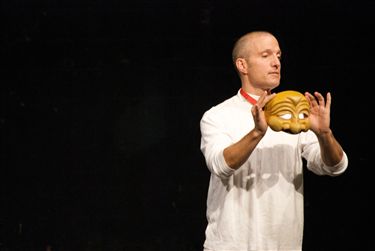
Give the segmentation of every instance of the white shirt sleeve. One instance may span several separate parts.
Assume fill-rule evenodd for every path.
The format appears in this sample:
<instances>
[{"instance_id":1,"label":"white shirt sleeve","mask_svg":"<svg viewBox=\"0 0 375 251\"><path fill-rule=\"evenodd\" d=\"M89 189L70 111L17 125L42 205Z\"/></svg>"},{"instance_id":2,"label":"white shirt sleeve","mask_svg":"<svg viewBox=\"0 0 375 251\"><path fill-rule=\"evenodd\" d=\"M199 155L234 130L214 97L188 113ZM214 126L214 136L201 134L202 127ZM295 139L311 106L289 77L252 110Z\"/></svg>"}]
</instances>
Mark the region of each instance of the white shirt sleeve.
<instances>
[{"instance_id":1,"label":"white shirt sleeve","mask_svg":"<svg viewBox=\"0 0 375 251\"><path fill-rule=\"evenodd\" d=\"M224 158L223 152L225 148L232 144L232 140L230 136L225 132L224 128L219 127L224 125L220 121L220 117L216 115L210 110L204 114L200 122L201 136L201 150L205 158L208 169L209 168L210 172L222 178L226 178L232 175L235 170L229 167L226 162Z\"/></svg>"},{"instance_id":2,"label":"white shirt sleeve","mask_svg":"<svg viewBox=\"0 0 375 251\"><path fill-rule=\"evenodd\" d=\"M319 144L315 134L309 131L307 135L309 143L304 144L303 148L302 155L307 161L307 168L314 173L319 175L323 175L336 176L341 174L347 169L348 163L348 157L344 151L343 156L340 162L334 166L329 166L324 163L322 159ZM336 171L330 171L334 169Z\"/></svg>"}]
</instances>

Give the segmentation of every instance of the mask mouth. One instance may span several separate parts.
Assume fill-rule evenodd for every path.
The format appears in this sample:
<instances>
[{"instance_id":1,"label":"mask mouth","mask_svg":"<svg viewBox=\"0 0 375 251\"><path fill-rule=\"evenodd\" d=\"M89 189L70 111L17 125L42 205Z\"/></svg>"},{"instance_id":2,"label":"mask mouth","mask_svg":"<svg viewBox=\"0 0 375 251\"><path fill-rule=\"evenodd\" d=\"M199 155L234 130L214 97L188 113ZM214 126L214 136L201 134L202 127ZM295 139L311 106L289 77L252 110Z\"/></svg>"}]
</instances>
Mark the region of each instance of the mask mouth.
<instances>
[{"instance_id":1,"label":"mask mouth","mask_svg":"<svg viewBox=\"0 0 375 251\"><path fill-rule=\"evenodd\" d=\"M301 131L295 132L297 131L293 131L290 129L285 129L281 130L283 131L290 134L299 134L300 132Z\"/></svg>"}]
</instances>

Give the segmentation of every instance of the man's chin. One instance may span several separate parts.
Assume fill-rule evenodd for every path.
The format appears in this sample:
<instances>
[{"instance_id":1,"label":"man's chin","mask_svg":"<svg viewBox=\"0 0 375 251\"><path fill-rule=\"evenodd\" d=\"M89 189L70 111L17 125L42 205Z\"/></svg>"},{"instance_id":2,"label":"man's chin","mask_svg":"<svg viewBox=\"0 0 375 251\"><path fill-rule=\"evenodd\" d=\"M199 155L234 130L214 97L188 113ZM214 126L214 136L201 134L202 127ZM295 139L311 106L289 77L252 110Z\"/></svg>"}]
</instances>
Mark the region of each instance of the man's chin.
<instances>
[{"instance_id":1,"label":"man's chin","mask_svg":"<svg viewBox=\"0 0 375 251\"><path fill-rule=\"evenodd\" d=\"M279 86L280 85L280 81L276 81L274 82L270 82L268 86L270 87L267 89L271 90Z\"/></svg>"}]
</instances>

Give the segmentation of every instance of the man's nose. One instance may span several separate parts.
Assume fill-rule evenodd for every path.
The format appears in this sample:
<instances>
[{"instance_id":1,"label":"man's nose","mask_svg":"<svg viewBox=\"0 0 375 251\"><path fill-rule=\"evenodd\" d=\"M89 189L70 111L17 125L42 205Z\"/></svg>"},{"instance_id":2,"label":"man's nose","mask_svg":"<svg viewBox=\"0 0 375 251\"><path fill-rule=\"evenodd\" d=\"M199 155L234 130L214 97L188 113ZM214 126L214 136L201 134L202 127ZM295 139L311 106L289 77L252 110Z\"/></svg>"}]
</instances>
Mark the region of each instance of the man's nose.
<instances>
[{"instance_id":1,"label":"man's nose","mask_svg":"<svg viewBox=\"0 0 375 251\"><path fill-rule=\"evenodd\" d=\"M280 68L281 63L279 57L275 55L273 61L272 62L272 66L274 66L276 68Z\"/></svg>"}]
</instances>

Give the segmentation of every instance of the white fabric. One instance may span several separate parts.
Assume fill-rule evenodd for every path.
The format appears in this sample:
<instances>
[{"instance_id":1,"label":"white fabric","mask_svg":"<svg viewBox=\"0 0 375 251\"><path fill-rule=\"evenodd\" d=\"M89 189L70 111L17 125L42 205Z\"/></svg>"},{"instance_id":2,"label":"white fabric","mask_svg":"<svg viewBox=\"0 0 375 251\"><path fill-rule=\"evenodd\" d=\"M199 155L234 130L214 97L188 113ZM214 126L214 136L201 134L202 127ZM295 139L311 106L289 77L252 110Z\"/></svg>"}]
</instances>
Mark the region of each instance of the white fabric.
<instances>
[{"instance_id":1,"label":"white fabric","mask_svg":"<svg viewBox=\"0 0 375 251\"><path fill-rule=\"evenodd\" d=\"M207 218L206 239L204 245L205 250L220 251L245 251L276 250L294 251L302 249L303 219L303 166L302 157L306 159L308 168L315 173L321 175L338 175L345 171L348 164L347 156L344 154L343 160L337 165L338 171L331 174L320 158L320 150L315 134L311 131L294 135L282 132L275 132L269 127L265 136L259 143L247 161L237 170L231 169L226 163L223 156L223 149L238 141L254 127L254 123L251 113L251 104L238 92L235 96L212 108L205 113L201 120L201 150L206 160L207 166L211 173L207 201Z\"/></svg>"}]
</instances>

